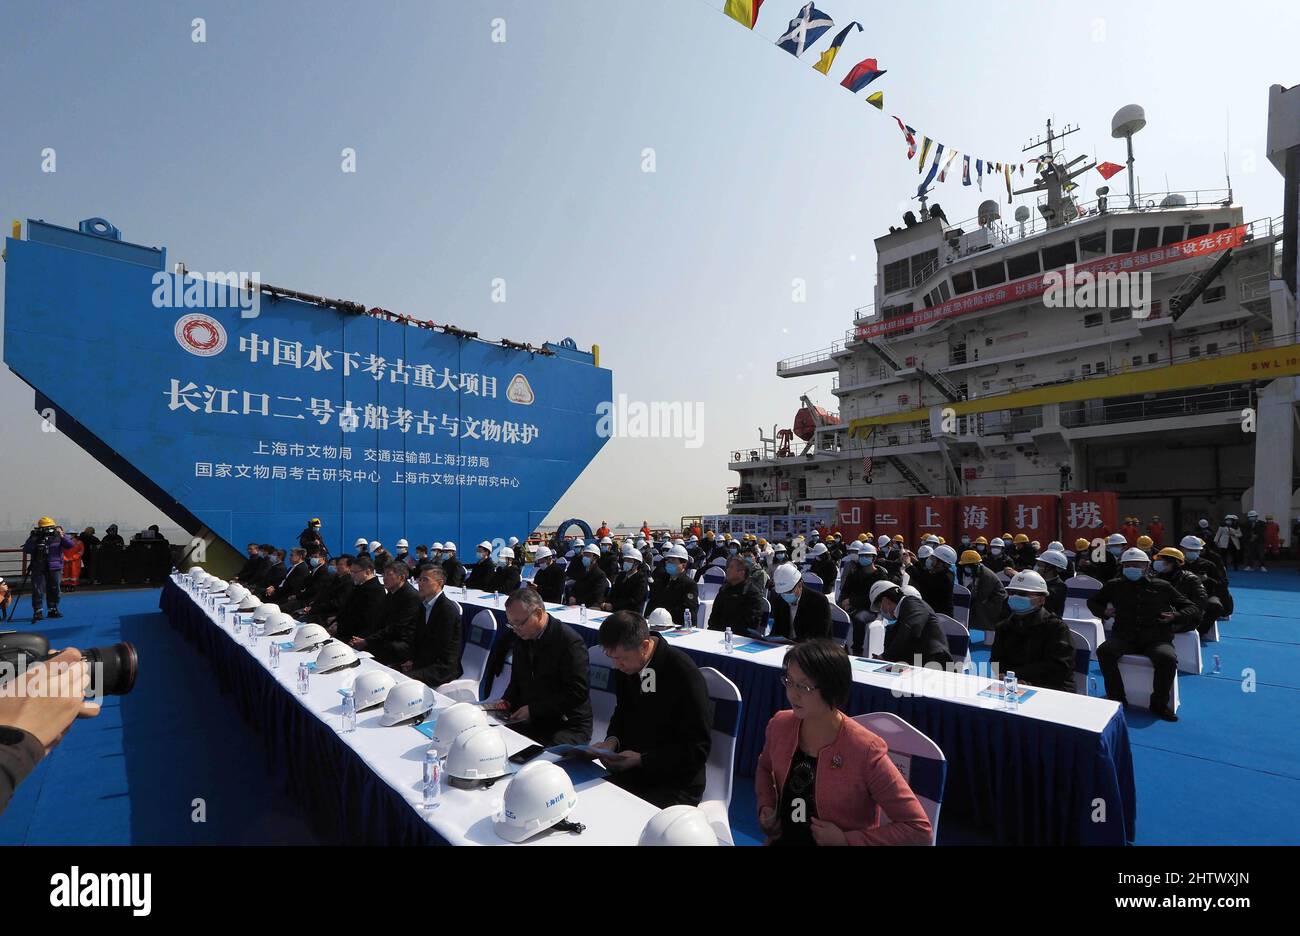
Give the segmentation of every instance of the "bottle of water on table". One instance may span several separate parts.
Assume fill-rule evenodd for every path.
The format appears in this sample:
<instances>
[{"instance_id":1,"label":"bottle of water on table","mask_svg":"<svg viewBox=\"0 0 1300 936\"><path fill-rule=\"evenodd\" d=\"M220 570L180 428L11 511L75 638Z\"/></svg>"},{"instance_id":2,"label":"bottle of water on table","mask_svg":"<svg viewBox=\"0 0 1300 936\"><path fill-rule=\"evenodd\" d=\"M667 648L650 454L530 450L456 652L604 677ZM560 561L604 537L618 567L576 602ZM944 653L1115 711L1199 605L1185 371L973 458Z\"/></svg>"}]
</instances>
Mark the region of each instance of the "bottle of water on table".
<instances>
[{"instance_id":1,"label":"bottle of water on table","mask_svg":"<svg viewBox=\"0 0 1300 936\"><path fill-rule=\"evenodd\" d=\"M307 695L309 691L309 671L306 661L299 662L297 678L297 690L299 695Z\"/></svg>"},{"instance_id":2,"label":"bottle of water on table","mask_svg":"<svg viewBox=\"0 0 1300 936\"><path fill-rule=\"evenodd\" d=\"M248 646L251 648L256 647L259 635L260 628L256 622L250 622L248 628Z\"/></svg>"},{"instance_id":3,"label":"bottle of water on table","mask_svg":"<svg viewBox=\"0 0 1300 936\"><path fill-rule=\"evenodd\" d=\"M723 642L724 653L732 653L734 649L734 637L732 629L729 625L724 629Z\"/></svg>"},{"instance_id":4,"label":"bottle of water on table","mask_svg":"<svg viewBox=\"0 0 1300 936\"><path fill-rule=\"evenodd\" d=\"M1015 671L1009 671L1005 673L1004 682L1004 693L1007 709L1011 711L1016 711L1018 704L1018 680Z\"/></svg>"},{"instance_id":5,"label":"bottle of water on table","mask_svg":"<svg viewBox=\"0 0 1300 936\"><path fill-rule=\"evenodd\" d=\"M342 690L343 697L342 710L342 724L341 729L342 733L349 733L354 731L356 727L356 708L354 691L350 686Z\"/></svg>"},{"instance_id":6,"label":"bottle of water on table","mask_svg":"<svg viewBox=\"0 0 1300 936\"><path fill-rule=\"evenodd\" d=\"M435 809L439 804L441 789L441 772L438 754L431 744L426 750L424 758L423 787L423 804L426 809Z\"/></svg>"},{"instance_id":7,"label":"bottle of water on table","mask_svg":"<svg viewBox=\"0 0 1300 936\"><path fill-rule=\"evenodd\" d=\"M580 621L583 626L587 625L588 621L588 607L584 604L580 606Z\"/></svg>"},{"instance_id":8,"label":"bottle of water on table","mask_svg":"<svg viewBox=\"0 0 1300 936\"><path fill-rule=\"evenodd\" d=\"M269 659L269 664L271 669L275 670L279 668L281 650L279 641L273 638L270 640Z\"/></svg>"},{"instance_id":9,"label":"bottle of water on table","mask_svg":"<svg viewBox=\"0 0 1300 936\"><path fill-rule=\"evenodd\" d=\"M242 628L244 621L244 615L236 615L233 620L232 625L232 633L238 637L242 632Z\"/></svg>"},{"instance_id":10,"label":"bottle of water on table","mask_svg":"<svg viewBox=\"0 0 1300 936\"><path fill-rule=\"evenodd\" d=\"M683 616L683 622L684 628L688 633L692 633L694 630L692 615L689 609L684 609Z\"/></svg>"}]
</instances>

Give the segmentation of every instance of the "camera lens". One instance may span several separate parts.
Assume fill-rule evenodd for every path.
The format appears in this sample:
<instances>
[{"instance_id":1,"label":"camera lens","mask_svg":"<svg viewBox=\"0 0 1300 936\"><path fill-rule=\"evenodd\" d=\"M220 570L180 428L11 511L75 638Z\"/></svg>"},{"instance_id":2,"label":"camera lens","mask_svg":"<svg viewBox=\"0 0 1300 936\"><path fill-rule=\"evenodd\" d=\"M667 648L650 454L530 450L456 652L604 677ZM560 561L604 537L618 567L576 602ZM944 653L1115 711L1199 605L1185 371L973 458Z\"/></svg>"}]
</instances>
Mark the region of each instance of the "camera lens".
<instances>
[{"instance_id":1,"label":"camera lens","mask_svg":"<svg viewBox=\"0 0 1300 936\"><path fill-rule=\"evenodd\" d=\"M130 643L121 642L111 646L92 648L82 651L83 659L90 664L90 684L87 688L87 695L97 691L107 695L123 695L128 693L134 688L138 666L138 658L136 650ZM102 676L102 686L96 686L97 674Z\"/></svg>"}]
</instances>

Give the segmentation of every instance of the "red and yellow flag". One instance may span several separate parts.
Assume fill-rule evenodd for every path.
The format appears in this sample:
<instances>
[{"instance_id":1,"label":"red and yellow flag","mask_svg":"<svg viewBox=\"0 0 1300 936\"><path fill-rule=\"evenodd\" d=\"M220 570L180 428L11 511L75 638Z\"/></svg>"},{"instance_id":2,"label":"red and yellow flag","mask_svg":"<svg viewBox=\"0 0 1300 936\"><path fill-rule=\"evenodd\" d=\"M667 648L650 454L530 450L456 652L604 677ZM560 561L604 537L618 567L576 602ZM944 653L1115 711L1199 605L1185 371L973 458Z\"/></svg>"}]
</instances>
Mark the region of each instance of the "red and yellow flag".
<instances>
[{"instance_id":1,"label":"red and yellow flag","mask_svg":"<svg viewBox=\"0 0 1300 936\"><path fill-rule=\"evenodd\" d=\"M726 0L724 11L727 15L748 28L753 29L756 23L763 0Z\"/></svg>"}]
</instances>

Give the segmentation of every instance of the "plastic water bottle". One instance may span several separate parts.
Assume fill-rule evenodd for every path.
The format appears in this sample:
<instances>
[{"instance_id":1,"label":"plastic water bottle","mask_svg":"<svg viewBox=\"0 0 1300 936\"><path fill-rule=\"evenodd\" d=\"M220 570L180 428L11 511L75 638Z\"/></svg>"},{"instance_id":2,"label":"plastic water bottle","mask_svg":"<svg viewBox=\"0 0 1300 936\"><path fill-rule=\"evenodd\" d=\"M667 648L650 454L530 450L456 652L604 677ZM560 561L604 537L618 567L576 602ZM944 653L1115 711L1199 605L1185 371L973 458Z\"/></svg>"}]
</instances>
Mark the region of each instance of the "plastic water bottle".
<instances>
[{"instance_id":1,"label":"plastic water bottle","mask_svg":"<svg viewBox=\"0 0 1300 936\"><path fill-rule=\"evenodd\" d=\"M244 615L236 615L232 623L232 631L235 636L239 636L242 632L242 628L244 621Z\"/></svg>"},{"instance_id":2,"label":"plastic water bottle","mask_svg":"<svg viewBox=\"0 0 1300 936\"><path fill-rule=\"evenodd\" d=\"M1213 657L1213 674L1221 674L1221 659L1220 655L1216 653Z\"/></svg>"},{"instance_id":3,"label":"plastic water bottle","mask_svg":"<svg viewBox=\"0 0 1300 936\"><path fill-rule=\"evenodd\" d=\"M694 631L693 621L691 613L688 608L683 611L683 622L685 630L689 633L693 633Z\"/></svg>"},{"instance_id":4,"label":"plastic water bottle","mask_svg":"<svg viewBox=\"0 0 1300 936\"><path fill-rule=\"evenodd\" d=\"M354 690L350 687L343 689L342 718L341 733L349 733L355 731L356 725L356 708Z\"/></svg>"},{"instance_id":5,"label":"plastic water bottle","mask_svg":"<svg viewBox=\"0 0 1300 936\"><path fill-rule=\"evenodd\" d=\"M260 634L260 629L255 622L250 622L248 626L248 646L251 648L257 646L258 638Z\"/></svg>"},{"instance_id":6,"label":"plastic water bottle","mask_svg":"<svg viewBox=\"0 0 1300 936\"><path fill-rule=\"evenodd\" d=\"M770 636L774 629L774 615L769 615L766 622L766 626L764 632L764 636Z\"/></svg>"},{"instance_id":7,"label":"plastic water bottle","mask_svg":"<svg viewBox=\"0 0 1300 936\"><path fill-rule=\"evenodd\" d=\"M274 670L279 668L281 650L279 641L273 638L270 642L269 659L270 668Z\"/></svg>"},{"instance_id":8,"label":"plastic water bottle","mask_svg":"<svg viewBox=\"0 0 1300 936\"><path fill-rule=\"evenodd\" d=\"M1094 696L1098 695L1098 688L1096 676L1089 676L1089 688L1088 692L1090 696Z\"/></svg>"},{"instance_id":9,"label":"plastic water bottle","mask_svg":"<svg viewBox=\"0 0 1300 936\"><path fill-rule=\"evenodd\" d=\"M1005 673L1004 682L1004 693L1008 710L1015 711L1018 705L1018 680L1014 671L1009 671Z\"/></svg>"},{"instance_id":10,"label":"plastic water bottle","mask_svg":"<svg viewBox=\"0 0 1300 936\"><path fill-rule=\"evenodd\" d=\"M441 793L441 772L438 754L431 744L426 750L424 758L423 787L423 804L426 809L433 809L438 807Z\"/></svg>"},{"instance_id":11,"label":"plastic water bottle","mask_svg":"<svg viewBox=\"0 0 1300 936\"><path fill-rule=\"evenodd\" d=\"M724 653L733 653L734 649L734 637L733 632L730 626L727 626L724 631L723 640Z\"/></svg>"},{"instance_id":12,"label":"plastic water bottle","mask_svg":"<svg viewBox=\"0 0 1300 936\"><path fill-rule=\"evenodd\" d=\"M501 605L501 596L499 593L493 592L493 603L495 607L499 608Z\"/></svg>"},{"instance_id":13,"label":"plastic water bottle","mask_svg":"<svg viewBox=\"0 0 1300 936\"><path fill-rule=\"evenodd\" d=\"M301 661L298 666L297 687L298 694L303 695L307 695L309 690L309 672L306 661Z\"/></svg>"},{"instance_id":14,"label":"plastic water bottle","mask_svg":"<svg viewBox=\"0 0 1300 936\"><path fill-rule=\"evenodd\" d=\"M588 609L585 604L580 606L580 621L583 626L587 625L588 621Z\"/></svg>"},{"instance_id":15,"label":"plastic water bottle","mask_svg":"<svg viewBox=\"0 0 1300 936\"><path fill-rule=\"evenodd\" d=\"M226 622L227 610L227 605L223 604L219 606L218 613L218 617L219 623L223 624Z\"/></svg>"}]
</instances>

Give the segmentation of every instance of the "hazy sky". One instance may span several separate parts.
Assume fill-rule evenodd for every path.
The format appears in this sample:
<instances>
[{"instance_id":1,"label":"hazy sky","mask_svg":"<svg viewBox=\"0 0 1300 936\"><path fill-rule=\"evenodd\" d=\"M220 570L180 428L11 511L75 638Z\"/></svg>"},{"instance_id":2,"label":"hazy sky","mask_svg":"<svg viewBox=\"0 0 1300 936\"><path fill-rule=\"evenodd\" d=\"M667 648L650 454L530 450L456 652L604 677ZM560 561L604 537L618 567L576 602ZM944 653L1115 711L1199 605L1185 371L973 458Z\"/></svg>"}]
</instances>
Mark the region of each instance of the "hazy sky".
<instances>
[{"instance_id":1,"label":"hazy sky","mask_svg":"<svg viewBox=\"0 0 1300 936\"><path fill-rule=\"evenodd\" d=\"M860 20L827 78L810 68L833 32L798 61L773 45L802 0L767 0L754 35L720 13L724 0L471 0L398 3L0 3L0 216L74 225L84 217L105 216L131 240L165 247L192 270L258 270L264 281L463 325L486 336L599 344L617 393L636 400L703 404L702 445L689 449L683 440L613 439L551 514L636 523L724 510L728 452L755 444L758 426L790 425L801 391L837 410L828 375L782 382L774 362L841 339L855 307L871 302L876 267L871 243L906 209L919 179L891 113L949 147L994 159L1017 159L1048 116L1081 125L1066 150L1123 163L1124 147L1109 137L1110 115L1124 103L1142 103L1150 123L1137 138L1138 176L1145 190L1224 188L1224 154L1247 219L1280 214L1281 179L1264 158L1268 85L1300 83L1295 3L1109 2L817 2L840 25ZM155 510L65 438L41 432L29 389L0 369L1 529L21 529L50 511L71 526L116 519L130 529L158 520ZM871 55L889 72L870 87L886 94L883 115L837 85L850 66ZM959 168L934 194L952 221L972 217L982 196L960 184ZM339 170L344 147L356 149L356 174ZM495 277L507 281L507 303L490 301ZM206 19L206 43L191 41L193 17ZM56 150L57 172L41 172L44 148ZM806 303L792 301L793 280L806 281ZM506 42L493 43L493 19L504 19Z\"/></svg>"}]
</instances>

